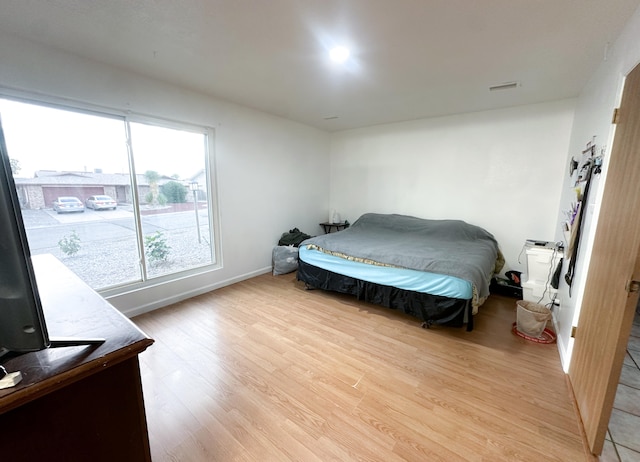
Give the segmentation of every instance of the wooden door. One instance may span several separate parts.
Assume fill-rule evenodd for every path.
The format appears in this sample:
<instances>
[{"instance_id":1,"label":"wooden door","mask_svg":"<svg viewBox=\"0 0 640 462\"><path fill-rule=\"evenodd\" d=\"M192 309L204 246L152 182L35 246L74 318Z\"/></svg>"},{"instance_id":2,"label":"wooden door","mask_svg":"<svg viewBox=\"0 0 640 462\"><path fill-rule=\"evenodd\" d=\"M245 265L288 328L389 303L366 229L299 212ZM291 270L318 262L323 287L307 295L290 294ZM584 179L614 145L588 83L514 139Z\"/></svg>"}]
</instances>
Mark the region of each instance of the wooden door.
<instances>
[{"instance_id":1,"label":"wooden door","mask_svg":"<svg viewBox=\"0 0 640 462\"><path fill-rule=\"evenodd\" d=\"M609 165L594 243L569 371L569 375L591 453L601 453L621 371L628 340L638 299L638 292L629 291L629 280L640 280L639 252L640 248L640 65L628 75L625 83Z\"/></svg>"}]
</instances>

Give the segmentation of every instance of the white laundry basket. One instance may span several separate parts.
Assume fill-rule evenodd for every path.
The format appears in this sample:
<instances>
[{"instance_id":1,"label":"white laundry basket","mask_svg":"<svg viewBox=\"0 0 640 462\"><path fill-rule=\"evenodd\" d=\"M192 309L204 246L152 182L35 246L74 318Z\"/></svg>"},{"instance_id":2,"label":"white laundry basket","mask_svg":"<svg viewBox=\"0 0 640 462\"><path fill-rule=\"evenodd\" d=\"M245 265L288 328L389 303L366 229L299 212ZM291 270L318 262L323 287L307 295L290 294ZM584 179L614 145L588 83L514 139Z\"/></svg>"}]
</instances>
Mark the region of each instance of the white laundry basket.
<instances>
[{"instance_id":1,"label":"white laundry basket","mask_svg":"<svg viewBox=\"0 0 640 462\"><path fill-rule=\"evenodd\" d=\"M529 336L537 338L541 336L546 326L547 322L552 316L550 309L542 305L530 301L520 300L517 303L517 330Z\"/></svg>"}]
</instances>

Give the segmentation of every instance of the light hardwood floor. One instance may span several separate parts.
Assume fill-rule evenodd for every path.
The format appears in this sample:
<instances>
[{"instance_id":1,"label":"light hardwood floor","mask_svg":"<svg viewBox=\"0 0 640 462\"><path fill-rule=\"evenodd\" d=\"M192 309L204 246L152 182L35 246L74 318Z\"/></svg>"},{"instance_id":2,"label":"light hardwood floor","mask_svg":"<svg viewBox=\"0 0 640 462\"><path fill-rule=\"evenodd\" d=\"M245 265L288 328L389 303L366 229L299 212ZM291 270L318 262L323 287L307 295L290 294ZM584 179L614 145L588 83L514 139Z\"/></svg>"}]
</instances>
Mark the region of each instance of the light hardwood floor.
<instances>
[{"instance_id":1,"label":"light hardwood floor","mask_svg":"<svg viewBox=\"0 0 640 462\"><path fill-rule=\"evenodd\" d=\"M279 276L263 275L133 319L156 343L141 355L141 368L153 461L527 461L576 461L593 460L585 451L577 416L556 346L531 343L510 333L515 317L515 299L492 295L476 317L474 331L441 327L421 329L419 320L339 294L305 290L294 274Z\"/></svg>"}]
</instances>

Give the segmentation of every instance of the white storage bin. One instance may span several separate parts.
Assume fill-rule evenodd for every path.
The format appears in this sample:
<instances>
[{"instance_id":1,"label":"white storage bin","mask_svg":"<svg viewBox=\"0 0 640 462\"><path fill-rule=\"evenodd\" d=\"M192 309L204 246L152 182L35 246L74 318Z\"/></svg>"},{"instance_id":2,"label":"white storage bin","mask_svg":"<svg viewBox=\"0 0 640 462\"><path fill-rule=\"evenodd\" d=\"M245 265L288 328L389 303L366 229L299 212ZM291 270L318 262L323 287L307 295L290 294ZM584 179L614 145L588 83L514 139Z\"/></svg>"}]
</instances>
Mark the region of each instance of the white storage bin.
<instances>
[{"instance_id":1,"label":"white storage bin","mask_svg":"<svg viewBox=\"0 0 640 462\"><path fill-rule=\"evenodd\" d=\"M557 294L557 290L552 288L549 284L544 283L539 284L535 282L526 281L522 282L523 296L523 300L540 304L546 306L550 305ZM546 286L546 292L544 291Z\"/></svg>"},{"instance_id":2,"label":"white storage bin","mask_svg":"<svg viewBox=\"0 0 640 462\"><path fill-rule=\"evenodd\" d=\"M527 262L526 280L527 282L545 285L551 278L562 256L560 252L552 248L546 248L542 247L538 248L532 247L526 248Z\"/></svg>"}]
</instances>

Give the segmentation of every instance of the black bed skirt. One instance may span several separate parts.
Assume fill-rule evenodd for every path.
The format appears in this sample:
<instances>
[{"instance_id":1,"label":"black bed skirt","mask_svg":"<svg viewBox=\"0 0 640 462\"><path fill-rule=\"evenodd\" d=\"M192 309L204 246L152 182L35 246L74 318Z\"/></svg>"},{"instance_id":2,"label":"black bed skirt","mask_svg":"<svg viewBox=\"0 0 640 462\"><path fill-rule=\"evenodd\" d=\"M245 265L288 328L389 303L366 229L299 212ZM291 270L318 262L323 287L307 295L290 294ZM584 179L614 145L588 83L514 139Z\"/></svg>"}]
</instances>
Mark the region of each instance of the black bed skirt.
<instances>
[{"instance_id":1,"label":"black bed skirt","mask_svg":"<svg viewBox=\"0 0 640 462\"><path fill-rule=\"evenodd\" d=\"M434 324L461 327L467 319L467 331L473 330L473 317L471 311L471 300L457 299L404 290L389 286L381 285L353 278L322 269L300 260L298 266L297 279L304 282L310 287L354 295L359 299L389 308L398 310L422 320L427 326Z\"/></svg>"}]
</instances>

